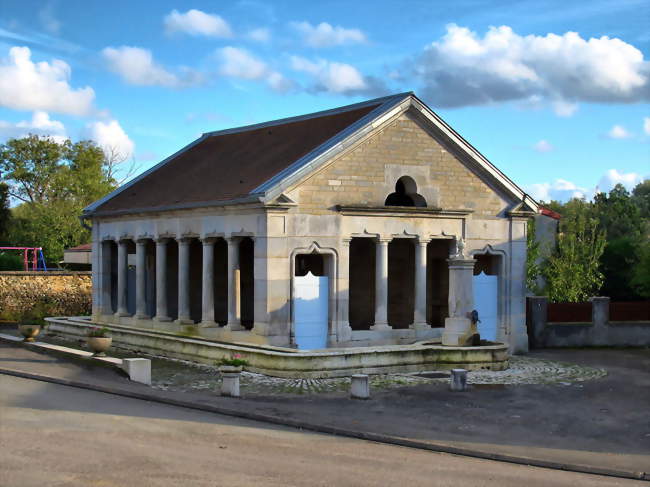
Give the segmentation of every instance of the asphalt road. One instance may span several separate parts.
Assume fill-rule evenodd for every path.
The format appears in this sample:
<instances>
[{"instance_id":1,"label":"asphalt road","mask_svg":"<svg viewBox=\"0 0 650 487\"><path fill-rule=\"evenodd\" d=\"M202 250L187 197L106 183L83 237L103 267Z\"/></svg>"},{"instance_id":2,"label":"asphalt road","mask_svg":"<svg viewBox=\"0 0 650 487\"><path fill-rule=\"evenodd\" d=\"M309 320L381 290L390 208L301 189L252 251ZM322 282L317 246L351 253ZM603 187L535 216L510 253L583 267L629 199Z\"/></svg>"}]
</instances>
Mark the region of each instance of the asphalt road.
<instances>
[{"instance_id":1,"label":"asphalt road","mask_svg":"<svg viewBox=\"0 0 650 487\"><path fill-rule=\"evenodd\" d=\"M481 460L312 433L75 388L0 375L0 485L7 487L52 486L230 486L371 486L375 485L444 486L581 486L649 485L644 482L603 477Z\"/></svg>"}]
</instances>

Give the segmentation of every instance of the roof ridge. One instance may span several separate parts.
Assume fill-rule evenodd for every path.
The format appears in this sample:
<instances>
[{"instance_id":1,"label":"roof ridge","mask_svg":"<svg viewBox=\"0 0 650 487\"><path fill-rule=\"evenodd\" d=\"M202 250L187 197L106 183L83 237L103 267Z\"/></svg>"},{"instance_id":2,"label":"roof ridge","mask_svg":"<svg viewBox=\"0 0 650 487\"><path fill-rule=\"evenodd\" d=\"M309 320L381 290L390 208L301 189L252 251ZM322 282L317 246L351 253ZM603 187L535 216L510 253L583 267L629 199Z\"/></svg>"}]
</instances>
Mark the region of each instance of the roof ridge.
<instances>
[{"instance_id":1,"label":"roof ridge","mask_svg":"<svg viewBox=\"0 0 650 487\"><path fill-rule=\"evenodd\" d=\"M364 101L344 106L301 115L268 121L244 126L236 127L203 133L201 137L207 137L224 135L254 130L266 127L281 125L342 113L359 109L373 105L379 106L395 99L400 99L409 96L414 95L414 91L409 91L386 96Z\"/></svg>"}]
</instances>

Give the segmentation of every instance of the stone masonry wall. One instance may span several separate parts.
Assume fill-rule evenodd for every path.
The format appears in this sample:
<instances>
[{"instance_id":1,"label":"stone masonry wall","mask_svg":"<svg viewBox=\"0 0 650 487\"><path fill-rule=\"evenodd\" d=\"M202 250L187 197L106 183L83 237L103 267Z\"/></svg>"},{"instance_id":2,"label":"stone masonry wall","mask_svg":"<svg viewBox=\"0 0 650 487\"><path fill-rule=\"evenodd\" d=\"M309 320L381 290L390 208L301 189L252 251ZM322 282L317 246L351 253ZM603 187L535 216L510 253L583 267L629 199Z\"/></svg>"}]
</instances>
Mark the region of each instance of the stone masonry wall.
<instances>
[{"instance_id":1,"label":"stone masonry wall","mask_svg":"<svg viewBox=\"0 0 650 487\"><path fill-rule=\"evenodd\" d=\"M91 311L91 272L0 272L0 319L13 321L19 319L26 314L33 313L35 317L50 316L66 316L89 315Z\"/></svg>"},{"instance_id":2,"label":"stone masonry wall","mask_svg":"<svg viewBox=\"0 0 650 487\"><path fill-rule=\"evenodd\" d=\"M297 197L301 211L313 214L330 213L334 205L360 205L383 206L387 195L393 191L397 178L403 175L413 176L418 184L418 191L426 197L428 206L449 209L471 208L475 210L475 215L485 217L495 217L508 205L495 192L407 114L403 114L378 133L297 187Z\"/></svg>"}]
</instances>

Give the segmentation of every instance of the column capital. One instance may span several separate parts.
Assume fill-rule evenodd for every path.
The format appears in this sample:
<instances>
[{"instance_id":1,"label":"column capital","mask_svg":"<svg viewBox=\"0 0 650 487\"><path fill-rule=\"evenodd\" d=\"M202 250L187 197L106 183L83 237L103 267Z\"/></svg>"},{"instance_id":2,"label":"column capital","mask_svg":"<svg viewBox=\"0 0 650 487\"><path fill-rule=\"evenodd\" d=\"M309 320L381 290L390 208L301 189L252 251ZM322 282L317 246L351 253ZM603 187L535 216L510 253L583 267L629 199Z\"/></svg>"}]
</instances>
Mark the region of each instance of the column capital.
<instances>
[{"instance_id":1,"label":"column capital","mask_svg":"<svg viewBox=\"0 0 650 487\"><path fill-rule=\"evenodd\" d=\"M200 239L203 245L206 246L214 245L219 237L213 236L207 236Z\"/></svg>"},{"instance_id":2,"label":"column capital","mask_svg":"<svg viewBox=\"0 0 650 487\"><path fill-rule=\"evenodd\" d=\"M416 241L416 244L419 245L423 245L425 246L429 244L432 240L431 238L418 237Z\"/></svg>"},{"instance_id":3,"label":"column capital","mask_svg":"<svg viewBox=\"0 0 650 487\"><path fill-rule=\"evenodd\" d=\"M192 242L190 241L196 237L184 235L186 236L177 237L176 240L179 245L188 245Z\"/></svg>"},{"instance_id":4,"label":"column capital","mask_svg":"<svg viewBox=\"0 0 650 487\"><path fill-rule=\"evenodd\" d=\"M157 245L161 245L163 246L167 244L172 238L167 236L162 236L164 237L158 237L154 239Z\"/></svg>"},{"instance_id":5,"label":"column capital","mask_svg":"<svg viewBox=\"0 0 650 487\"><path fill-rule=\"evenodd\" d=\"M393 237L389 237L385 238L384 237L380 237L375 240L376 242L377 243L381 245L388 245L393 239Z\"/></svg>"},{"instance_id":6,"label":"column capital","mask_svg":"<svg viewBox=\"0 0 650 487\"><path fill-rule=\"evenodd\" d=\"M136 244L139 245L145 245L149 243L149 242L153 240L152 237L148 237L144 236L142 237L138 237L136 240Z\"/></svg>"},{"instance_id":7,"label":"column capital","mask_svg":"<svg viewBox=\"0 0 650 487\"><path fill-rule=\"evenodd\" d=\"M116 241L120 244L125 244L129 242L129 241L133 241L133 236L123 235L116 239Z\"/></svg>"}]
</instances>

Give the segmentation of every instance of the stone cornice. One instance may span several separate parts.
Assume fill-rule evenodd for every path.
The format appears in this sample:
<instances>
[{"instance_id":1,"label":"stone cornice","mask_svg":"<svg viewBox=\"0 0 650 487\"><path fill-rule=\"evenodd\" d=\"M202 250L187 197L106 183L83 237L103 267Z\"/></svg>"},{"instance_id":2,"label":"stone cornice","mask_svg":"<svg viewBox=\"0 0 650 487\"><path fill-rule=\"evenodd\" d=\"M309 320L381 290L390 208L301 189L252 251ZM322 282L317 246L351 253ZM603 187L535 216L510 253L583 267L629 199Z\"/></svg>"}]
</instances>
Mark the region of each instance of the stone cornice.
<instances>
[{"instance_id":1,"label":"stone cornice","mask_svg":"<svg viewBox=\"0 0 650 487\"><path fill-rule=\"evenodd\" d=\"M345 216L362 216L381 217L416 218L450 218L461 219L471 214L475 210L467 209L451 209L431 208L409 207L391 207L349 206L337 205L336 210Z\"/></svg>"}]
</instances>

